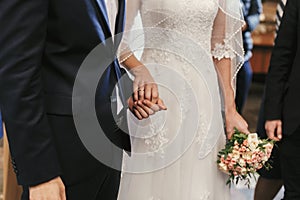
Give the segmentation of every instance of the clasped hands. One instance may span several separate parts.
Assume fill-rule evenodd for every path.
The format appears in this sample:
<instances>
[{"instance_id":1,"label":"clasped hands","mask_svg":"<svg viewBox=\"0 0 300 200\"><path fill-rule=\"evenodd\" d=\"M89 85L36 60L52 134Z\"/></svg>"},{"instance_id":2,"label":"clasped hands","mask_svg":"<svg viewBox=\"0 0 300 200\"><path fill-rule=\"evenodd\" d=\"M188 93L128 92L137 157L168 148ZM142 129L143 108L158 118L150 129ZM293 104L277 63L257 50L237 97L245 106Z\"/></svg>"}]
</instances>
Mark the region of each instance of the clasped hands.
<instances>
[{"instance_id":1,"label":"clasped hands","mask_svg":"<svg viewBox=\"0 0 300 200\"><path fill-rule=\"evenodd\" d=\"M156 83L155 83L153 78L148 70L145 66L138 66L140 67L136 67L130 71L133 75L135 77L133 83L133 94L128 100L128 104L129 108L134 115L140 120L147 118L157 112L162 110L166 110L167 108L164 103L162 99L159 96L158 88Z\"/></svg>"}]
</instances>

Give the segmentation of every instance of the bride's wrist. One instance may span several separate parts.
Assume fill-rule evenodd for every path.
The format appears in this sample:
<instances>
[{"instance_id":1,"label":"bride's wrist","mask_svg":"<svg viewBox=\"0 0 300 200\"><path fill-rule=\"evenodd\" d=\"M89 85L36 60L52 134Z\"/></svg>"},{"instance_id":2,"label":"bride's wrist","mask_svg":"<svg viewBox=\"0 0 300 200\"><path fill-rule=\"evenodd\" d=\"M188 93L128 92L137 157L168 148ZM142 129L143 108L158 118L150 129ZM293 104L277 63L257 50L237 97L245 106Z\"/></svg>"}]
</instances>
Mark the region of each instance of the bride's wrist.
<instances>
[{"instance_id":1,"label":"bride's wrist","mask_svg":"<svg viewBox=\"0 0 300 200\"><path fill-rule=\"evenodd\" d=\"M234 102L233 103L227 104L225 104L225 114L228 115L226 114L231 114L236 112L236 106Z\"/></svg>"},{"instance_id":2,"label":"bride's wrist","mask_svg":"<svg viewBox=\"0 0 300 200\"><path fill-rule=\"evenodd\" d=\"M234 111L236 111L236 106L235 102L234 97L229 97L225 99L225 113L230 113Z\"/></svg>"},{"instance_id":3,"label":"bride's wrist","mask_svg":"<svg viewBox=\"0 0 300 200\"><path fill-rule=\"evenodd\" d=\"M143 65L138 65L140 66L136 66L132 68L131 68L130 72L135 76L145 73L145 72L149 70Z\"/></svg>"}]
</instances>

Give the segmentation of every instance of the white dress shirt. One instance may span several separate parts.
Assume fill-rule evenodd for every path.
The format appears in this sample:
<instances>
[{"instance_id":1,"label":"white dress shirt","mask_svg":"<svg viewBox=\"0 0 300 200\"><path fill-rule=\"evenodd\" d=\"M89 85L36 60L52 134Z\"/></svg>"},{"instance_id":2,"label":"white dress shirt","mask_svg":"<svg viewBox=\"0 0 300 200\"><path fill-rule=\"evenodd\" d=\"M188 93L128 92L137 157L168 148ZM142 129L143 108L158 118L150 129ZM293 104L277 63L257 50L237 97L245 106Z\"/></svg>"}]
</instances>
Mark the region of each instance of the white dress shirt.
<instances>
[{"instance_id":1,"label":"white dress shirt","mask_svg":"<svg viewBox=\"0 0 300 200\"><path fill-rule=\"evenodd\" d=\"M117 7L118 1L116 0L105 0L106 5L107 9L108 16L109 20L109 24L111 29L112 35L114 32L115 27L115 23L117 12Z\"/></svg>"}]
</instances>

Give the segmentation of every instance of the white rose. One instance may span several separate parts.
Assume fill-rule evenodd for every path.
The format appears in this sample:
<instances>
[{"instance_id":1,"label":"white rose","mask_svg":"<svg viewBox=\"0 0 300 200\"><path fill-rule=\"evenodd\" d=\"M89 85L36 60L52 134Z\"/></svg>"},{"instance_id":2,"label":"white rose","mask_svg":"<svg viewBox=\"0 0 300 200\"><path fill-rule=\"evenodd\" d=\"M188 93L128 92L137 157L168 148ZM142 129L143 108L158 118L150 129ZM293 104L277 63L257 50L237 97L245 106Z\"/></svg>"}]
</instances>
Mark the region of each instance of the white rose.
<instances>
[{"instance_id":1,"label":"white rose","mask_svg":"<svg viewBox=\"0 0 300 200\"><path fill-rule=\"evenodd\" d=\"M238 163L240 163L238 164L242 167L246 166L246 163L244 159L240 158Z\"/></svg>"},{"instance_id":2,"label":"white rose","mask_svg":"<svg viewBox=\"0 0 300 200\"><path fill-rule=\"evenodd\" d=\"M252 133L250 134L249 134L247 139L249 147L251 150L252 151L254 151L257 147L259 143L258 137L256 133Z\"/></svg>"},{"instance_id":3,"label":"white rose","mask_svg":"<svg viewBox=\"0 0 300 200\"><path fill-rule=\"evenodd\" d=\"M247 160L251 160L252 158L252 153L250 152L244 152L242 155L243 159Z\"/></svg>"},{"instance_id":4,"label":"white rose","mask_svg":"<svg viewBox=\"0 0 300 200\"><path fill-rule=\"evenodd\" d=\"M247 170L244 166L241 170L241 174L245 175L247 172Z\"/></svg>"},{"instance_id":5,"label":"white rose","mask_svg":"<svg viewBox=\"0 0 300 200\"><path fill-rule=\"evenodd\" d=\"M233 150L232 153L232 160L233 160L237 161L240 157L240 152L236 150Z\"/></svg>"},{"instance_id":6,"label":"white rose","mask_svg":"<svg viewBox=\"0 0 300 200\"><path fill-rule=\"evenodd\" d=\"M266 155L262 157L262 161L264 162L268 161L268 155L267 157Z\"/></svg>"},{"instance_id":7,"label":"white rose","mask_svg":"<svg viewBox=\"0 0 300 200\"><path fill-rule=\"evenodd\" d=\"M264 145L264 148L267 149L272 149L273 148L273 144L269 143L268 143Z\"/></svg>"},{"instance_id":8,"label":"white rose","mask_svg":"<svg viewBox=\"0 0 300 200\"><path fill-rule=\"evenodd\" d=\"M219 163L219 167L222 171L227 172L228 170L227 165L226 165L223 163Z\"/></svg>"}]
</instances>

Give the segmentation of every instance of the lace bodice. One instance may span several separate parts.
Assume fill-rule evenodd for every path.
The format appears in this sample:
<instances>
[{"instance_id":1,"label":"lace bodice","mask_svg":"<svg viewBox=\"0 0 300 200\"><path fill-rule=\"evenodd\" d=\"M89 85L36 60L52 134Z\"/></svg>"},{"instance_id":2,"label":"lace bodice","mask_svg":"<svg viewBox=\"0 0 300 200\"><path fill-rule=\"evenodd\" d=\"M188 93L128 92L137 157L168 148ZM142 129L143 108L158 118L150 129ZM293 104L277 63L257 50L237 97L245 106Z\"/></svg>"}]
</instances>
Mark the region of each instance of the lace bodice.
<instances>
[{"instance_id":1,"label":"lace bodice","mask_svg":"<svg viewBox=\"0 0 300 200\"><path fill-rule=\"evenodd\" d=\"M187 44L182 38L191 40L196 43L208 53L219 60L223 58L229 58L233 61L232 72L233 78L241 65L243 58L243 50L240 33L243 22L240 18L241 17L239 1L223 0L131 0L127 2L126 32L123 38L123 42L120 49L121 55L124 54L129 51L139 51L145 47L156 48L165 47L165 44L175 43L184 47ZM140 16L142 22L139 27L134 27L136 16ZM163 30L169 30L176 33L176 39L169 34ZM162 29L159 31L149 31L149 29ZM140 29L140 31L132 32L133 29ZM128 48L128 45L130 50L123 50ZM130 35L133 36L130 40Z\"/></svg>"},{"instance_id":2,"label":"lace bodice","mask_svg":"<svg viewBox=\"0 0 300 200\"><path fill-rule=\"evenodd\" d=\"M208 51L210 50L211 42L211 36L213 25L214 20L218 10L218 6L214 0L210 0L206 1L202 0L198 1L192 0L156 0L152 1L140 1L140 11L142 22L144 27L149 27L162 28L171 30L176 31L186 37L190 38L201 46ZM168 41L168 35L163 35L160 39L160 44L162 44L161 41ZM148 35L146 31L145 36L146 37L145 41L149 41L147 37L153 37Z\"/></svg>"}]
</instances>

